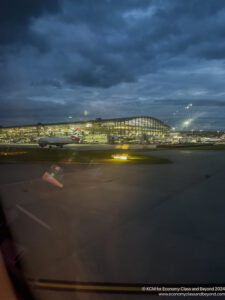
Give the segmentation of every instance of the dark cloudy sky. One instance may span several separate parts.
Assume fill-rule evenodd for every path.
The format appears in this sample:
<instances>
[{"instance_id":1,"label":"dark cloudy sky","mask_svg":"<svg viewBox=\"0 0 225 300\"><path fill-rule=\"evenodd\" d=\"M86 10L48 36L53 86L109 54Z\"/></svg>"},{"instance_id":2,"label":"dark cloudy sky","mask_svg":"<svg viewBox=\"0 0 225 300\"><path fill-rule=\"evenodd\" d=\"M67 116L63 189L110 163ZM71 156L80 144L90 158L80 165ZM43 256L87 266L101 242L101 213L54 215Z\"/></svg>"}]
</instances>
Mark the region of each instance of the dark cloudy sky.
<instances>
[{"instance_id":1,"label":"dark cloudy sky","mask_svg":"<svg viewBox=\"0 0 225 300\"><path fill-rule=\"evenodd\" d=\"M190 120L188 129L212 129L225 130L225 0L219 0L31 0L0 0L0 125L29 124L40 122L59 122L73 120L86 120L98 117L106 118L123 116L148 115L160 118L174 127L183 129L185 120Z\"/></svg>"}]
</instances>

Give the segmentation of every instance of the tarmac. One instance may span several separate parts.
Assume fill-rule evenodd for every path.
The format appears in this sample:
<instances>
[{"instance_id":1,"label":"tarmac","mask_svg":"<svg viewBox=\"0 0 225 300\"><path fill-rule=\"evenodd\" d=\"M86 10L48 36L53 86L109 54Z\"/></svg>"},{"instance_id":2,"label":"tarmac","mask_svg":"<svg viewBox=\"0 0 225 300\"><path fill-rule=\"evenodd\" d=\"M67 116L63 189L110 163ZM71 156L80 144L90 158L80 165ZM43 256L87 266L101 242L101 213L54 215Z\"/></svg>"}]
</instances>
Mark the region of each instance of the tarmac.
<instances>
[{"instance_id":1,"label":"tarmac","mask_svg":"<svg viewBox=\"0 0 225 300\"><path fill-rule=\"evenodd\" d=\"M0 165L0 190L8 222L14 237L15 244L20 254L19 259L23 266L25 275L36 280L40 279L107 283L184 284L223 283L225 276L225 238L225 200L225 151L162 150L157 151L157 155L173 160L173 164L157 165L60 165L61 174L57 177L62 184L61 188L42 179L46 171L51 173L51 165L41 164L20 164ZM62 292L34 289L37 299L86 299L139 299L138 295L123 295ZM149 295L140 297L148 299ZM153 154L153 150L145 153Z\"/></svg>"},{"instance_id":2,"label":"tarmac","mask_svg":"<svg viewBox=\"0 0 225 300\"><path fill-rule=\"evenodd\" d=\"M155 145L131 144L83 144L68 144L63 146L63 148L58 147L56 146L52 146L53 149L64 150L62 149L67 149L86 150L103 150L122 149L126 150L129 149L135 149L139 150L144 149L150 150L152 149L156 149L157 146L154 144ZM0 147L5 148L40 148L39 144L0 144Z\"/></svg>"}]
</instances>

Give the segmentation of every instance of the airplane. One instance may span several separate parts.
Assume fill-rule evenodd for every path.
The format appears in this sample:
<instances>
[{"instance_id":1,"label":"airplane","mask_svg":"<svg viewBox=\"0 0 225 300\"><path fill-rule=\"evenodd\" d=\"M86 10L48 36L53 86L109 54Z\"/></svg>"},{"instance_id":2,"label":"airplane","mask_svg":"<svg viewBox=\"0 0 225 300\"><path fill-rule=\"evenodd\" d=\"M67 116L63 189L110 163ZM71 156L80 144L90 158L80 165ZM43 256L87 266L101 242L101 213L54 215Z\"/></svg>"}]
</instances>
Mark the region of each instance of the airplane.
<instances>
[{"instance_id":1,"label":"airplane","mask_svg":"<svg viewBox=\"0 0 225 300\"><path fill-rule=\"evenodd\" d=\"M203 143L204 142L210 142L214 143L224 141L224 135L222 135L222 136L217 138L217 137L212 138L214 137L204 137L201 139Z\"/></svg>"},{"instance_id":2,"label":"airplane","mask_svg":"<svg viewBox=\"0 0 225 300\"><path fill-rule=\"evenodd\" d=\"M72 136L67 138L53 137L40 138L38 142L39 146L42 147L49 146L50 149L53 145L63 148L62 147L67 144L79 143L80 139L79 134L79 128L76 128L73 132Z\"/></svg>"}]
</instances>

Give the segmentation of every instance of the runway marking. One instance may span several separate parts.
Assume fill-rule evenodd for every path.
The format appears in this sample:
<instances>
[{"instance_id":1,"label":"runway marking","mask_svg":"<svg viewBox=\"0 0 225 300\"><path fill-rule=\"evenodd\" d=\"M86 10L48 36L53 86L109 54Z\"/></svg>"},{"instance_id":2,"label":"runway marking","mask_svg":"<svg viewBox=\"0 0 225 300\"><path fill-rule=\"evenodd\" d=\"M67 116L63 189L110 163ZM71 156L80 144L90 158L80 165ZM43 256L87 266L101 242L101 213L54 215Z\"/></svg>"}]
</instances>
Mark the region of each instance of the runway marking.
<instances>
[{"instance_id":1,"label":"runway marking","mask_svg":"<svg viewBox=\"0 0 225 300\"><path fill-rule=\"evenodd\" d=\"M16 205L17 208L25 214L30 217L38 223L50 231L52 231L52 228L47 224L40 219L35 216L25 209L20 206L21 205Z\"/></svg>"}]
</instances>

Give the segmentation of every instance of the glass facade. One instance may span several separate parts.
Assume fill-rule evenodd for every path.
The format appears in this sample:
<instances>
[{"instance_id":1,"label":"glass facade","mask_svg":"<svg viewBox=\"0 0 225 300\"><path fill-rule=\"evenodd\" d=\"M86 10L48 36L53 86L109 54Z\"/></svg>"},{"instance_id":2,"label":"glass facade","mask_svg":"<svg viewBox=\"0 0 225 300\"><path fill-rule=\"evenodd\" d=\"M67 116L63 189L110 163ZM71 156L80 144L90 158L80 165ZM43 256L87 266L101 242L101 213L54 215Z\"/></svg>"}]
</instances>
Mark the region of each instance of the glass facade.
<instances>
[{"instance_id":1,"label":"glass facade","mask_svg":"<svg viewBox=\"0 0 225 300\"><path fill-rule=\"evenodd\" d=\"M169 131L170 127L160 120L152 117L144 116L139 117L135 117L111 119L103 119L99 118L95 120L80 122L63 123L53 124L43 124L39 123L35 125L27 126L3 127L0 128L0 143L36 143L40 137L69 137L74 129L79 128L80 134L83 138L82 140L88 142L96 142L100 141L105 142L109 142L110 138L123 140L127 139L134 140L144 136L161 136Z\"/></svg>"}]
</instances>

